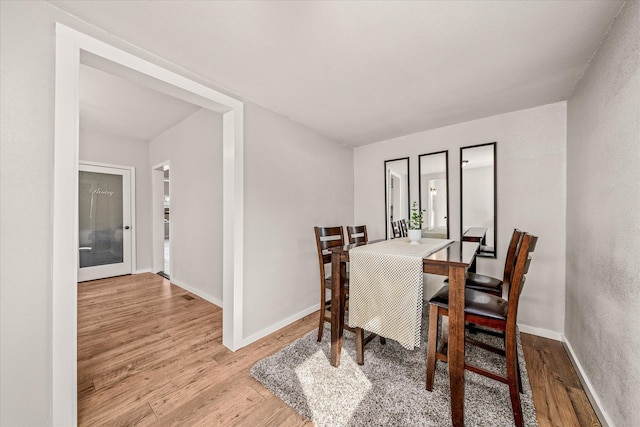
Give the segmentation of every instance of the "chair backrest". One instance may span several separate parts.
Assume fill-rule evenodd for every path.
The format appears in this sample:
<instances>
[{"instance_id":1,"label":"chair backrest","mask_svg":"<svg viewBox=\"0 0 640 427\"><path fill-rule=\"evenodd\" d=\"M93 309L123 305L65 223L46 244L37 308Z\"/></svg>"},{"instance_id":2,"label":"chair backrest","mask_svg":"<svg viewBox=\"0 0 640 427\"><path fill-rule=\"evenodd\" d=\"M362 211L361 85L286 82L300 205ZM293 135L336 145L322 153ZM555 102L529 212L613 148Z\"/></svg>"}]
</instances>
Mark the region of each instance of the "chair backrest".
<instances>
[{"instance_id":1,"label":"chair backrest","mask_svg":"<svg viewBox=\"0 0 640 427\"><path fill-rule=\"evenodd\" d=\"M521 239L524 234L521 230L514 229L508 248L505 263L503 277L504 288L508 290L508 286L511 281L512 276L516 259L516 253Z\"/></svg>"},{"instance_id":2,"label":"chair backrest","mask_svg":"<svg viewBox=\"0 0 640 427\"><path fill-rule=\"evenodd\" d=\"M407 237L408 235L408 230L407 223L405 219L401 219L400 221L399 219L400 228L402 237Z\"/></svg>"},{"instance_id":3,"label":"chair backrest","mask_svg":"<svg viewBox=\"0 0 640 427\"><path fill-rule=\"evenodd\" d=\"M350 244L363 243L368 243L368 237L367 232L366 225L362 225L360 226L347 226L347 238Z\"/></svg>"},{"instance_id":4,"label":"chair backrest","mask_svg":"<svg viewBox=\"0 0 640 427\"><path fill-rule=\"evenodd\" d=\"M511 278L511 285L509 291L507 322L507 330L515 331L519 298L522 292L531 261L530 254L534 251L538 237L524 232L518 246L516 260L514 266L513 274Z\"/></svg>"},{"instance_id":5,"label":"chair backrest","mask_svg":"<svg viewBox=\"0 0 640 427\"><path fill-rule=\"evenodd\" d=\"M397 238L402 237L401 229L400 226L399 221L393 221L392 223L391 221L392 232L393 238Z\"/></svg>"},{"instance_id":6,"label":"chair backrest","mask_svg":"<svg viewBox=\"0 0 640 427\"><path fill-rule=\"evenodd\" d=\"M320 272L320 280L324 282L325 274L325 264L331 263L331 254L328 249L332 247L343 246L344 244L344 235L342 226L326 227L318 227L314 227L316 240L319 264Z\"/></svg>"}]
</instances>

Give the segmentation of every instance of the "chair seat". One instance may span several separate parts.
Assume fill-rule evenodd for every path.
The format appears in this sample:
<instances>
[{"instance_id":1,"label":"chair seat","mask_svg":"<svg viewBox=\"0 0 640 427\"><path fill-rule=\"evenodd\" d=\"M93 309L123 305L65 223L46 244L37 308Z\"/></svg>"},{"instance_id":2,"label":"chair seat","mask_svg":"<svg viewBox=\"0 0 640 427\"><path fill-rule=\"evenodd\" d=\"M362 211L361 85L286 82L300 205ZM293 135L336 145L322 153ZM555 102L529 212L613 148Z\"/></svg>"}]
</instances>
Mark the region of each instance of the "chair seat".
<instances>
[{"instance_id":1,"label":"chair seat","mask_svg":"<svg viewBox=\"0 0 640 427\"><path fill-rule=\"evenodd\" d=\"M466 287L471 289L482 290L488 289L497 292L501 292L503 283L503 281L493 277L481 274L474 273L472 272L468 272L466 282Z\"/></svg>"},{"instance_id":2,"label":"chair seat","mask_svg":"<svg viewBox=\"0 0 640 427\"><path fill-rule=\"evenodd\" d=\"M502 298L473 289L465 288L465 313L506 321L507 316L508 302ZM440 307L448 309L449 291L449 285L445 285L430 299L429 303Z\"/></svg>"},{"instance_id":3,"label":"chair seat","mask_svg":"<svg viewBox=\"0 0 640 427\"><path fill-rule=\"evenodd\" d=\"M497 296L501 296L502 294L503 281L493 277L481 274L470 272L468 271L465 286L466 288L471 289L487 292ZM448 284L448 278L443 281Z\"/></svg>"}]
</instances>

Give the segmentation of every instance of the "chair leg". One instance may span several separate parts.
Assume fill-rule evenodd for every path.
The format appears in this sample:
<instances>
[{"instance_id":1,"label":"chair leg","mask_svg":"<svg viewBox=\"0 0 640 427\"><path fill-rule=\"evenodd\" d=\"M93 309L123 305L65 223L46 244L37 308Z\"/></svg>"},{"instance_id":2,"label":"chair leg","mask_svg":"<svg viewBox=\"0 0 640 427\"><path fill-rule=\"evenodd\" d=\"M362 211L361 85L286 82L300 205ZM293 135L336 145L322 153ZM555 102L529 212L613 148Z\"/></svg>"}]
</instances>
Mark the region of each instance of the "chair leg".
<instances>
[{"instance_id":1,"label":"chair leg","mask_svg":"<svg viewBox=\"0 0 640 427\"><path fill-rule=\"evenodd\" d=\"M519 359L517 351L517 343L516 345L516 349L514 350L515 358L515 362L517 370L518 376L517 375L518 383L518 389L520 394L523 394L523 388L522 383L521 372L519 363ZM504 333L504 337L503 342L506 350L507 343L506 342L506 333Z\"/></svg>"},{"instance_id":2,"label":"chair leg","mask_svg":"<svg viewBox=\"0 0 640 427\"><path fill-rule=\"evenodd\" d=\"M519 362L519 358L517 353L516 351L515 358L516 359L515 361L517 369L517 371L518 377L517 375L518 383L518 389L520 394L523 394L522 378L521 373Z\"/></svg>"},{"instance_id":3,"label":"chair leg","mask_svg":"<svg viewBox=\"0 0 640 427\"><path fill-rule=\"evenodd\" d=\"M323 334L324 325L325 319L325 309L326 311L325 303L326 293L324 284L325 283L321 284L320 302L319 325L318 329L317 342L321 342Z\"/></svg>"},{"instance_id":4,"label":"chair leg","mask_svg":"<svg viewBox=\"0 0 640 427\"><path fill-rule=\"evenodd\" d=\"M355 328L356 344L356 349L357 361L358 365L364 365L364 345L365 347L364 330L361 328Z\"/></svg>"},{"instance_id":5,"label":"chair leg","mask_svg":"<svg viewBox=\"0 0 640 427\"><path fill-rule=\"evenodd\" d=\"M433 387L433 383L436 363L436 357L438 334L438 307L434 305L430 305L429 314L429 327L428 334L427 359L426 382L426 390L431 391Z\"/></svg>"},{"instance_id":6,"label":"chair leg","mask_svg":"<svg viewBox=\"0 0 640 427\"><path fill-rule=\"evenodd\" d=\"M519 382L520 384L517 351L515 341L515 337L508 334L506 342L506 361L508 382L513 414L514 418L514 422L517 427L521 427L524 425L520 399Z\"/></svg>"}]
</instances>

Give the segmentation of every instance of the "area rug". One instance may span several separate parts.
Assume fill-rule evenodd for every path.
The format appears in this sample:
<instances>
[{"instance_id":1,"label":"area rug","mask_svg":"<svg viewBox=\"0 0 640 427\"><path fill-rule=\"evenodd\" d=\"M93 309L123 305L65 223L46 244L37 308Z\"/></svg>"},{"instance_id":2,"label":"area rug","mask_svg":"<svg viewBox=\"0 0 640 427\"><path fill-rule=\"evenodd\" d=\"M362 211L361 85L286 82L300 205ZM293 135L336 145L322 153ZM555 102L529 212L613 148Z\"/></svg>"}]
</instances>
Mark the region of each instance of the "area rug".
<instances>
[{"instance_id":1,"label":"area rug","mask_svg":"<svg viewBox=\"0 0 640 427\"><path fill-rule=\"evenodd\" d=\"M326 323L321 344L316 342L317 330L311 332L277 353L259 361L250 370L251 375L273 393L303 416L319 426L451 426L448 372L447 364L438 361L432 393L425 390L427 314L425 307L422 328L422 347L409 351L390 339L382 346L376 338L365 347L365 366L356 365L355 335L345 330L340 366L336 369L330 365L330 328ZM513 426L513 418L508 388L509 386L465 370L465 426ZM466 345L466 362L506 375L504 358L473 346ZM535 410L520 341L518 336L518 350L524 392L521 396L525 426L537 426ZM483 334L475 334L473 338L500 346L501 339Z\"/></svg>"}]
</instances>

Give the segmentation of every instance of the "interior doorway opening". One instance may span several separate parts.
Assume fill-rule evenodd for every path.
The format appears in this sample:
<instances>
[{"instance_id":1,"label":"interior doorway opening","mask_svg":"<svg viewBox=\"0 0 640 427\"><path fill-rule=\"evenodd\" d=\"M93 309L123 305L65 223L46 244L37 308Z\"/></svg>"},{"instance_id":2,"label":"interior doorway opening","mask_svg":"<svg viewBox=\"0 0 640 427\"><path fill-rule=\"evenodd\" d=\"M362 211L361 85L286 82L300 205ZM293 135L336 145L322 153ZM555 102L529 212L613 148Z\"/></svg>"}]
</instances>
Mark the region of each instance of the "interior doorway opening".
<instances>
[{"instance_id":1,"label":"interior doorway opening","mask_svg":"<svg viewBox=\"0 0 640 427\"><path fill-rule=\"evenodd\" d=\"M164 217L163 221L164 225L163 256L163 270L158 273L168 279L170 278L171 271L170 254L171 254L170 247L170 239L171 233L170 228L170 172L169 165L165 165L163 173L163 188L164 192L163 197L163 213Z\"/></svg>"},{"instance_id":2,"label":"interior doorway opening","mask_svg":"<svg viewBox=\"0 0 640 427\"><path fill-rule=\"evenodd\" d=\"M52 290L53 299L52 316L52 425L77 425L77 287L68 285L78 281L78 216L72 207L77 206L78 196L79 102L78 95L80 58L82 51L112 62L121 71L134 78L141 78L151 86L203 107L223 114L223 203L223 313L222 334L223 344L233 351L245 345L242 332L243 306L243 233L244 229L243 176L243 102L132 54L56 22L55 87L55 121L54 172L53 225Z\"/></svg>"},{"instance_id":3,"label":"interior doorway opening","mask_svg":"<svg viewBox=\"0 0 640 427\"><path fill-rule=\"evenodd\" d=\"M152 271L170 280L171 270L171 238L172 234L171 209L170 161L167 160L152 167L152 222L153 228L152 232L153 264Z\"/></svg>"}]
</instances>

